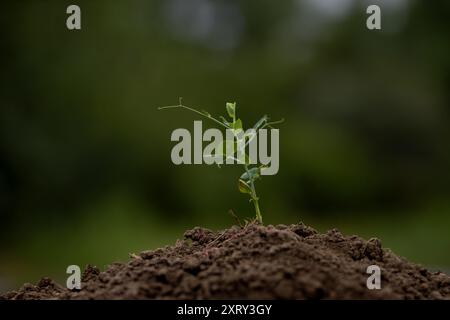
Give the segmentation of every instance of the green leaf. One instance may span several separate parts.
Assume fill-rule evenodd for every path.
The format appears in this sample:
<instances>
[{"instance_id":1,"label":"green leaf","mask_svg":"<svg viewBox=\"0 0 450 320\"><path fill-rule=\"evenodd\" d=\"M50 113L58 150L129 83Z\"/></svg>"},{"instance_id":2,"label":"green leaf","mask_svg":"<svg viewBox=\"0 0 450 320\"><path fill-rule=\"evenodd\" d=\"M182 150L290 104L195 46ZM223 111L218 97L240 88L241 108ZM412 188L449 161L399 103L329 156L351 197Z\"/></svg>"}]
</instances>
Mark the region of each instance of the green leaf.
<instances>
[{"instance_id":1,"label":"green leaf","mask_svg":"<svg viewBox=\"0 0 450 320\"><path fill-rule=\"evenodd\" d=\"M226 109L229 116L234 120L235 118L236 113L235 112L236 107L236 103L232 103L228 102L227 104L226 102Z\"/></svg>"},{"instance_id":2,"label":"green leaf","mask_svg":"<svg viewBox=\"0 0 450 320\"><path fill-rule=\"evenodd\" d=\"M243 130L243 125L241 119L237 119L237 120L233 122L232 126L234 130Z\"/></svg>"},{"instance_id":3,"label":"green leaf","mask_svg":"<svg viewBox=\"0 0 450 320\"><path fill-rule=\"evenodd\" d=\"M256 167L250 169L243 174L241 175L240 179L241 179L245 181L249 181L254 180L260 177L260 168Z\"/></svg>"},{"instance_id":4,"label":"green leaf","mask_svg":"<svg viewBox=\"0 0 450 320\"><path fill-rule=\"evenodd\" d=\"M238 187L240 192L243 193L251 194L251 189L249 185L244 181L241 179L239 179L238 183Z\"/></svg>"}]
</instances>

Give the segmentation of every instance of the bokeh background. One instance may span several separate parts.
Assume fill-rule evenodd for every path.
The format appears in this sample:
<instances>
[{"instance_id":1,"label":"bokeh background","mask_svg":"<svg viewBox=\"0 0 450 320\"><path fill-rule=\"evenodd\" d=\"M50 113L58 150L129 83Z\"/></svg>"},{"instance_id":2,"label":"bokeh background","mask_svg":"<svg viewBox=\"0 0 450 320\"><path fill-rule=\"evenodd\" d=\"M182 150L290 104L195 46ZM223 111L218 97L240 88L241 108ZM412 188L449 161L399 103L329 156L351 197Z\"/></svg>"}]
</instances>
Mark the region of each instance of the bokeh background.
<instances>
[{"instance_id":1,"label":"bokeh background","mask_svg":"<svg viewBox=\"0 0 450 320\"><path fill-rule=\"evenodd\" d=\"M241 219L253 217L252 205L237 191L236 180L242 169L235 166L174 166L170 159L172 129L192 126L196 116L184 110L156 111L157 106L176 104L180 95L185 103L223 116L226 101L236 101L245 126L253 125L263 114L288 120L281 127L280 172L275 176L264 177L257 185L266 224L305 222L321 231L336 228L347 234L381 238L384 246L413 261L433 269L450 270L450 1L287 0L283 1L189 0L144 1L10 1L2 3L0 26L0 291L16 288L24 282L35 282L45 275L63 282L67 265L91 263L102 268L114 261L126 261L130 253L172 244L188 229L197 225L213 229L227 228L236 222L227 212L231 208ZM82 31L68 31L65 26L67 5L78 4L82 12ZM369 31L366 27L367 5L379 4L382 11L382 31Z\"/></svg>"}]
</instances>

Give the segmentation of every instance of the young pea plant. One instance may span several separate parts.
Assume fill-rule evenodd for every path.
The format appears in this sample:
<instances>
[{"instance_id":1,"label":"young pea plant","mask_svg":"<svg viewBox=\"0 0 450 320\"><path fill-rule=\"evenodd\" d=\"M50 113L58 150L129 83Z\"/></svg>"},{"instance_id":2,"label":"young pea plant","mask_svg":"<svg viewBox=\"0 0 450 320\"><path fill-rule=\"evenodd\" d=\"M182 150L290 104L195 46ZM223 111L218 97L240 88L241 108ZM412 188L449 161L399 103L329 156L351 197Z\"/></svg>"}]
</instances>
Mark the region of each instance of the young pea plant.
<instances>
[{"instance_id":1,"label":"young pea plant","mask_svg":"<svg viewBox=\"0 0 450 320\"><path fill-rule=\"evenodd\" d=\"M225 155L227 158L231 158L243 166L245 170L238 180L238 188L241 193L248 194L253 204L256 216L256 220L260 223L262 223L262 216L259 204L259 198L256 191L255 184L256 180L261 179L261 169L265 167L265 166L261 164L251 165L249 156L245 152L245 148L257 135L257 130L267 128L273 128L273 125L283 123L284 119L271 122L269 117L265 115L252 127L253 131L250 133L245 133L243 136L241 133L246 131L243 128L242 120L237 117L236 107L236 103L226 103L226 110L230 119L228 120L222 116L216 118L206 111L193 108L182 104L182 100L180 97L178 105L159 107L158 110L171 109L177 109L175 108L185 109L207 118L224 128L232 131L237 142L244 142L242 143L233 143L235 147L231 151L232 155L229 154L228 146L222 145L221 151L225 146L225 152L221 155ZM244 162L233 155L237 152L236 146L241 146L244 160Z\"/></svg>"}]
</instances>

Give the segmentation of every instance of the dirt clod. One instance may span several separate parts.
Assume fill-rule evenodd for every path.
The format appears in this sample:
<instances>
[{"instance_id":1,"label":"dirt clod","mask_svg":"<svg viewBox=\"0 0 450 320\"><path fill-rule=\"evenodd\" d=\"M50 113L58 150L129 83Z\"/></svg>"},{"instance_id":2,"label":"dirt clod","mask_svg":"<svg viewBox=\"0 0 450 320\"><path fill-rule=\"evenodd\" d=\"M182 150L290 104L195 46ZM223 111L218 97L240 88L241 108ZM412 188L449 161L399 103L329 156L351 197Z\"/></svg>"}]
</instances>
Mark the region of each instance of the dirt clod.
<instances>
[{"instance_id":1,"label":"dirt clod","mask_svg":"<svg viewBox=\"0 0 450 320\"><path fill-rule=\"evenodd\" d=\"M134 255L128 263L114 263L103 272L89 265L82 275L82 288L78 291L70 291L47 278L42 279L36 286L27 284L19 290L0 295L0 299L152 299L156 298L173 299L221 299L225 298L280 299L450 299L450 277L444 273L434 272L400 258L390 251L382 248L381 241L374 238L367 241L357 236L345 236L335 229L322 234L303 224L272 226L250 224L242 228L236 226L218 233L198 227L185 232L183 240L179 240L175 245ZM369 290L366 285L367 278L366 267L376 264L382 269L381 290Z\"/></svg>"}]
</instances>

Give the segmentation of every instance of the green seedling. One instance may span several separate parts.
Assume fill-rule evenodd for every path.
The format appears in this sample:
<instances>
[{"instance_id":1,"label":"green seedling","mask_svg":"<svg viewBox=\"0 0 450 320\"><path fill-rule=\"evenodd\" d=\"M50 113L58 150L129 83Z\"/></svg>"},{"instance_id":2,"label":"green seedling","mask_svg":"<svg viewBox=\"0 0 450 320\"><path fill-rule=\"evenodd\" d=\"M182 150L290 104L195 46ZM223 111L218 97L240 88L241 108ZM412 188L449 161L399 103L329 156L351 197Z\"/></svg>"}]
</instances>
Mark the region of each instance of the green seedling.
<instances>
[{"instance_id":1,"label":"green seedling","mask_svg":"<svg viewBox=\"0 0 450 320\"><path fill-rule=\"evenodd\" d=\"M243 135L238 133L244 132L242 120L237 117L236 103L226 103L226 111L229 119L222 116L216 118L206 111L193 108L182 104L182 99L180 98L178 105L159 107L158 110L171 109L185 109L207 118L224 128L232 130L235 139L239 142L240 139L244 139L242 144L236 143L234 145L241 145L245 148L255 138L257 134L250 134L246 133ZM244 162L234 157L234 153L236 153L237 149L236 147L232 149L233 159L243 166L245 170L238 180L238 189L241 193L248 194L253 205L256 215L256 220L260 223L262 223L262 216L259 204L259 198L256 191L255 182L261 178L261 169L265 167L263 164L258 164L254 165L250 164L250 159L244 150L241 150L244 154ZM253 126L254 132L256 132L261 129L268 128L274 129L273 125L283 123L284 119L276 121L270 121L270 118L266 114ZM223 154L229 156L227 152L230 150L225 150ZM227 149L224 144L223 148Z\"/></svg>"}]
</instances>

